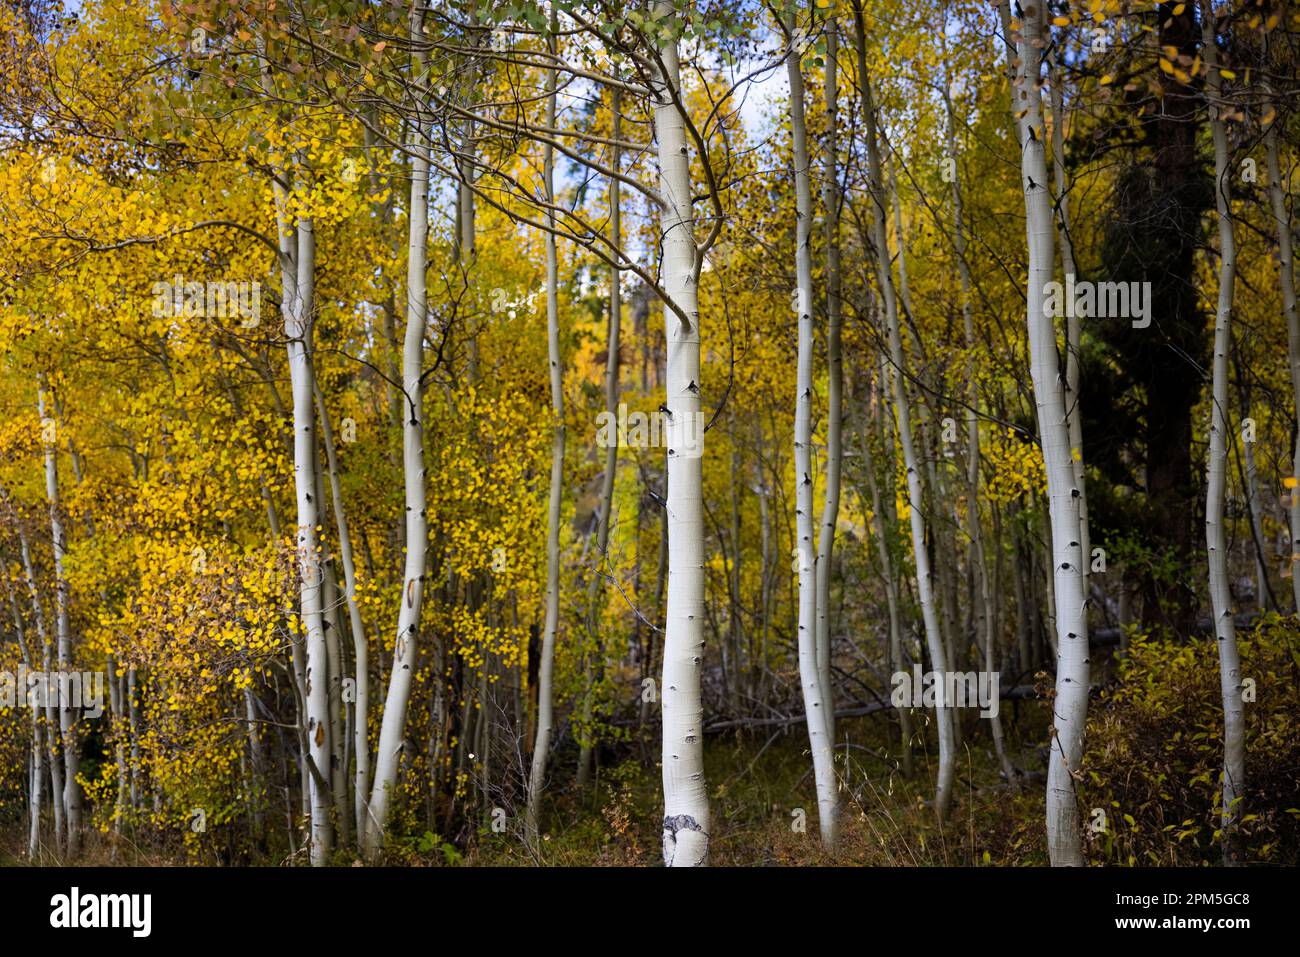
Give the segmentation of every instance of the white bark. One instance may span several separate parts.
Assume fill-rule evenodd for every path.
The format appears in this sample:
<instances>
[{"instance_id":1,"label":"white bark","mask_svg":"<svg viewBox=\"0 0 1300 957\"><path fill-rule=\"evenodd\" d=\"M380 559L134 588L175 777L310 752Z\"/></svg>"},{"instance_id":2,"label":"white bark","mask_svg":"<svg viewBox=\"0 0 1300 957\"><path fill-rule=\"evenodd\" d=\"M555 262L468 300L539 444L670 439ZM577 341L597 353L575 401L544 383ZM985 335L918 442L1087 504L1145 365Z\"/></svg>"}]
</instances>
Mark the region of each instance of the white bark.
<instances>
[{"instance_id":1,"label":"white bark","mask_svg":"<svg viewBox=\"0 0 1300 957\"><path fill-rule=\"evenodd\" d=\"M363 849L373 858L383 841L388 818L390 794L396 783L416 651L426 568L428 532L426 506L422 400L423 344L427 315L426 281L428 221L429 158L427 118L418 114L413 124L406 293L406 322L402 366L403 400L403 459L406 551L401 599L390 679L375 756L374 777ZM415 76L423 75L427 57L421 52L425 2L414 0L410 16L410 37L415 48L412 57Z\"/></svg>"},{"instance_id":2,"label":"white bark","mask_svg":"<svg viewBox=\"0 0 1300 957\"><path fill-rule=\"evenodd\" d=\"M114 803L113 829L116 836L120 837L122 833L127 795L127 770L123 732L126 726L124 719L124 682L119 681L116 655L109 653L106 668L110 692L110 725L114 742L115 761L117 768L117 791ZM257 806L253 787L248 787L247 798L251 807ZM113 856L116 860L117 849L113 848ZM245 763L241 754L241 767Z\"/></svg>"},{"instance_id":3,"label":"white bark","mask_svg":"<svg viewBox=\"0 0 1300 957\"><path fill-rule=\"evenodd\" d=\"M343 700L342 649L342 628L338 611L341 601L334 565L334 556L328 549L328 542L322 538L320 542L322 581L322 602L323 632L326 642L328 738L329 744L328 769L329 791L333 809L332 823L336 831L335 836L342 845L350 843L351 818L348 803L347 759L348 755L346 713ZM314 468L317 508L322 511L320 526L324 525L324 481L317 447ZM313 408L317 403L318 392L313 381Z\"/></svg>"},{"instance_id":4,"label":"white bark","mask_svg":"<svg viewBox=\"0 0 1300 957\"><path fill-rule=\"evenodd\" d=\"M1075 782L1082 756L1089 683L1089 661L1079 513L1079 495L1071 451L1069 426L1053 317L1044 313L1044 303L1054 270L1052 205L1048 187L1040 83L1040 71L1044 45L1044 5L1036 3L1026 8L1017 45L1016 81L1013 91L1022 157L1021 176L1025 197L1029 258L1027 288L1027 320L1032 381L1048 485L1057 653L1056 694L1047 787L1047 830L1052 865L1083 865Z\"/></svg>"},{"instance_id":5,"label":"white bark","mask_svg":"<svg viewBox=\"0 0 1300 957\"><path fill-rule=\"evenodd\" d=\"M1255 598L1257 606L1261 610L1269 606L1271 593L1263 556L1264 537L1262 525L1262 506L1258 483L1258 472L1253 442L1243 441L1241 450L1244 463L1244 490L1250 529L1250 539L1245 544L1253 558L1255 573ZM1242 419L1250 417L1250 394L1241 369L1241 355L1237 354L1238 398Z\"/></svg>"},{"instance_id":6,"label":"white bark","mask_svg":"<svg viewBox=\"0 0 1300 957\"><path fill-rule=\"evenodd\" d=\"M973 616L978 640L982 638L985 671L997 673L997 623L992 611L991 592L979 505L980 470L979 393L977 377L976 341L971 300L971 277L966 255L966 246L963 199L958 171L955 122L950 86L946 81L944 91L947 148L948 158L951 164L954 244L958 264L965 345L968 352L967 381L967 529L971 542L970 557L975 583L973 599L977 607ZM1000 713L995 711L989 719L996 755L1009 784L1018 788L1016 772L1006 752ZM950 77L946 70L945 81Z\"/></svg>"},{"instance_id":7,"label":"white bark","mask_svg":"<svg viewBox=\"0 0 1300 957\"><path fill-rule=\"evenodd\" d=\"M354 821L357 839L360 844L364 830L369 789L368 707L369 695L368 666L368 646L362 617L356 595L356 575L349 528L344 507L335 445L330 417L322 394L318 387L315 391L329 476L334 517L340 545L340 557L344 573L345 596L354 648L354 703L353 742L355 755L354 790Z\"/></svg>"},{"instance_id":8,"label":"white bark","mask_svg":"<svg viewBox=\"0 0 1300 957\"><path fill-rule=\"evenodd\" d=\"M1283 309L1288 331L1288 358L1297 426L1300 429L1300 312L1297 308L1290 220L1286 205L1279 153L1276 122L1269 126L1265 139L1267 151L1268 179L1268 196L1277 231L1278 242L1279 276ZM1300 487L1291 488L1290 503L1291 551L1289 562L1295 607L1300 611ZM1292 477L1300 477L1300 431L1294 450Z\"/></svg>"},{"instance_id":9,"label":"white bark","mask_svg":"<svg viewBox=\"0 0 1300 957\"><path fill-rule=\"evenodd\" d=\"M29 818L28 859L34 861L39 853L41 808L43 799L44 759L44 745L41 718L41 709L31 706L31 758L29 766ZM22 616L7 565L1 558L0 563L3 567L6 589L22 664L30 671L35 668L26 640ZM26 688L19 688L19 694L26 695ZM15 522L21 520L14 511Z\"/></svg>"},{"instance_id":10,"label":"white bark","mask_svg":"<svg viewBox=\"0 0 1300 957\"><path fill-rule=\"evenodd\" d=\"M49 511L55 585L56 632L59 696L58 719L63 757L62 804L67 829L66 848L69 857L75 857L80 849L81 831L81 786L77 779L79 771L79 744L77 738L77 713L73 705L65 676L71 667L71 644L69 587L64 570L64 559L66 555L66 536L62 516L57 465L57 440L44 442L44 458L46 489ZM47 416L47 385L42 374L38 379L38 414L43 422Z\"/></svg>"},{"instance_id":11,"label":"white bark","mask_svg":"<svg viewBox=\"0 0 1300 957\"><path fill-rule=\"evenodd\" d=\"M266 759L256 715L255 695L252 687L246 687L243 692L245 730L249 749L250 776L252 785L249 797L252 804L251 810L255 837L262 838L265 834L265 809L267 793L265 785ZM128 780L134 765L126 760L125 748L119 743L119 787L123 792L121 802L126 805L132 790ZM130 724L131 713L127 680L124 675L119 684L121 723L127 737L134 739Z\"/></svg>"},{"instance_id":12,"label":"white bark","mask_svg":"<svg viewBox=\"0 0 1300 957\"><path fill-rule=\"evenodd\" d=\"M826 51L824 74L824 100L827 119L823 190L826 244L827 373L828 388L827 411L826 481L816 564L817 595L816 640L819 680L823 695L827 739L833 747L835 739L835 709L831 662L830 584L833 567L833 552L841 498L843 399L841 344L841 259L839 243L839 213L840 197L837 162L837 54L838 34L833 17L826 24Z\"/></svg>"},{"instance_id":13,"label":"white bark","mask_svg":"<svg viewBox=\"0 0 1300 957\"><path fill-rule=\"evenodd\" d=\"M1066 322L1065 402L1072 463L1078 496L1080 550L1083 560L1080 567L1083 595L1088 596L1091 554L1082 430L1082 412L1079 401L1081 321L1074 309L1069 309ZM1052 142L1055 197L1059 245L1064 276L1078 278L1072 242L1068 195L1069 185L1065 164L1064 139L1065 116L1064 103L1064 72L1058 63L1051 78Z\"/></svg>"},{"instance_id":14,"label":"white bark","mask_svg":"<svg viewBox=\"0 0 1300 957\"><path fill-rule=\"evenodd\" d=\"M314 376L311 365L314 301L315 245L312 219L292 211L290 191L297 159L292 157L283 169L272 169L281 291L281 307L292 393L293 446L297 522L296 543L299 567L300 617L305 640L292 639L291 657L300 709L299 741L302 752L300 766L304 808L310 819L310 860L314 866L324 866L333 847L333 832L328 777L330 772L329 695L328 652L324 628L322 564L316 530L320 520L315 435ZM268 100L276 98L269 72L263 72L260 83Z\"/></svg>"},{"instance_id":15,"label":"white bark","mask_svg":"<svg viewBox=\"0 0 1300 957\"><path fill-rule=\"evenodd\" d=\"M40 850L40 829L41 809L44 798L43 787L45 772L45 751L44 736L39 708L31 708L32 730L32 756L29 821L28 860L35 860Z\"/></svg>"},{"instance_id":16,"label":"white bark","mask_svg":"<svg viewBox=\"0 0 1300 957\"><path fill-rule=\"evenodd\" d=\"M530 847L536 850L538 843L538 810L546 772L553 722L553 669L560 600L560 532L565 442L562 357L560 351L558 308L558 270L554 211L554 175L553 148L549 143L543 147L543 169L548 229L545 234L548 359L552 418L552 455L547 520L547 578L545 619L538 682L538 706L536 736L528 781L525 815L525 834ZM554 129L556 114L556 70L547 70L545 86L547 95L546 126ZM556 13L552 9L549 48L555 56Z\"/></svg>"},{"instance_id":17,"label":"white bark","mask_svg":"<svg viewBox=\"0 0 1300 957\"><path fill-rule=\"evenodd\" d=\"M588 589L588 631L596 646L592 651L596 654L603 654L603 643L598 639L601 586L605 580L610 523L618 464L618 443L607 443L597 515L596 546ZM605 389L605 409L613 421L617 416L619 396L620 337L622 304L619 269L611 265ZM609 177L609 198L610 206L609 237L612 249L622 248L620 179ZM583 744L578 766L578 784L581 789L587 785L592 758L592 742ZM621 91L616 88L611 92L612 138L617 142L621 135ZM593 682L588 661L587 687L584 702L584 721L587 733L591 733ZM621 148L615 144L612 148L611 169L621 170Z\"/></svg>"},{"instance_id":18,"label":"white bark","mask_svg":"<svg viewBox=\"0 0 1300 957\"><path fill-rule=\"evenodd\" d=\"M955 497L948 494L943 474L935 467L940 423L929 394L938 391L931 385L928 389L924 371L926 360L912 304L907 267L907 239L896 176L900 159L896 151L888 168L888 187L898 248L896 258L898 270L897 299L903 305L903 315L899 317L901 335L903 321L913 331L918 362L922 371L917 377L920 387L918 397L930 427L928 442L924 418L914 432L920 436L920 461L925 470L924 482L928 480L931 514L939 514L939 503L951 502L952 528L957 526ZM955 542L948 532L948 523L941 519L927 522L928 555L932 556L933 594L937 584L936 611L940 639L948 666L960 670L964 654L962 644L956 637L956 571L950 565L955 562ZM953 752L959 752L962 747L961 711L952 710L949 715L953 733Z\"/></svg>"},{"instance_id":19,"label":"white bark","mask_svg":"<svg viewBox=\"0 0 1300 957\"><path fill-rule=\"evenodd\" d=\"M126 709L128 717L131 742L130 757L131 764L130 775L130 802L133 809L138 808L140 803L140 762L139 729L140 725L139 702L137 691L137 675L135 665L130 665L127 669L127 694Z\"/></svg>"},{"instance_id":20,"label":"white bark","mask_svg":"<svg viewBox=\"0 0 1300 957\"><path fill-rule=\"evenodd\" d=\"M327 550L329 542L321 540L322 607L328 671L327 689L330 751L329 762L329 783L333 806L333 822L340 844L350 844L352 820L349 810L348 768L350 723L343 693L343 673L342 629L339 608L343 602L339 592L333 553ZM315 460L313 467L317 507L323 512L325 500L324 477L319 447L314 446ZM312 365L313 409L323 423L325 413L323 400ZM340 503L338 498L330 497L335 510ZM331 470L332 485L337 481ZM337 527L337 510L334 516Z\"/></svg>"},{"instance_id":21,"label":"white bark","mask_svg":"<svg viewBox=\"0 0 1300 957\"><path fill-rule=\"evenodd\" d=\"M1207 473L1206 532L1212 612L1218 650L1224 718L1224 757L1221 822L1225 863L1237 863L1235 834L1241 815L1240 801L1244 793L1244 717L1239 656L1228 576L1228 554L1224 526L1224 503L1227 475L1229 422L1227 412L1231 324L1235 275L1235 242L1231 213L1230 169L1227 135L1220 111L1222 81L1217 62L1214 17L1211 0L1201 0L1203 55L1206 71L1206 89L1215 158L1216 209L1220 246L1219 284L1213 348L1211 417Z\"/></svg>"},{"instance_id":22,"label":"white bark","mask_svg":"<svg viewBox=\"0 0 1300 957\"><path fill-rule=\"evenodd\" d=\"M798 662L817 796L819 825L823 847L833 849L835 843L837 792L833 764L833 743L827 729L827 709L818 648L818 583L816 545L814 541L814 486L812 456L812 424L814 331L811 300L813 288L811 234L813 214L804 107L804 89L797 38L797 18L791 12L786 23L790 46L786 59L790 90L790 115L793 138L793 159L796 197L796 249L798 331L797 388L794 435L798 577ZM825 656L829 673L829 641Z\"/></svg>"},{"instance_id":23,"label":"white bark","mask_svg":"<svg viewBox=\"0 0 1300 957\"><path fill-rule=\"evenodd\" d=\"M923 510L924 488L915 450L910 406L903 372L905 361L901 336L897 300L891 271L884 189L874 107L866 65L864 28L860 7L855 7L858 35L857 54L868 157L878 284L884 301L894 406L907 479L910 522L918 595L932 670L941 674L949 669L937 615ZM954 734L951 708L942 699L943 682L935 682L939 690L935 711L939 742L939 764L934 807L940 821L945 819L950 805L955 766Z\"/></svg>"},{"instance_id":24,"label":"white bark","mask_svg":"<svg viewBox=\"0 0 1300 957\"><path fill-rule=\"evenodd\" d=\"M703 763L703 721L701 671L704 648L704 541L702 479L703 427L700 394L700 330L698 300L699 261L694 234L688 136L680 98L681 85L677 45L673 29L677 14L671 1L656 0L652 15L671 29L658 48L653 108L661 193L661 286L686 319L665 304L667 438L667 495L668 585L661 688L662 712L662 767L664 794L663 849L666 866L699 866L707 863L710 817Z\"/></svg>"},{"instance_id":25,"label":"white bark","mask_svg":"<svg viewBox=\"0 0 1300 957\"><path fill-rule=\"evenodd\" d=\"M65 829L63 795L64 788L63 753L55 730L58 726L57 710L52 698L47 696L44 718L45 741L48 752L52 802L54 846L57 852L63 853ZM52 671L54 656L53 643L46 624L43 605L37 585L29 540L20 521L17 525L21 556L35 623L42 648L42 669L48 676Z\"/></svg>"},{"instance_id":26,"label":"white bark","mask_svg":"<svg viewBox=\"0 0 1300 957\"><path fill-rule=\"evenodd\" d=\"M306 732L310 773L311 859L313 866L324 866L334 845L327 777L330 773L329 681L328 654L323 608L323 572L317 530L320 517L316 478L315 409L311 363L312 309L312 286L314 274L314 235L310 219L299 218L292 258L284 265L283 308L293 403L294 463L297 522L296 541L300 575L300 611L305 640Z\"/></svg>"},{"instance_id":27,"label":"white bark","mask_svg":"<svg viewBox=\"0 0 1300 957\"><path fill-rule=\"evenodd\" d=\"M889 479L888 500L882 494L871 447L870 432L870 416L864 408L861 419L861 452L870 495L877 552L885 587L889 625L889 665L891 673L903 669L902 635L898 578L888 530L897 524L892 518L893 478L892 432L887 427L888 415L881 415L881 422L883 430L882 445L886 452L884 473ZM905 778L912 775L912 712L910 708L898 708L897 713L899 719L902 756L901 765ZM884 401L885 380L881 377L881 401Z\"/></svg>"}]
</instances>

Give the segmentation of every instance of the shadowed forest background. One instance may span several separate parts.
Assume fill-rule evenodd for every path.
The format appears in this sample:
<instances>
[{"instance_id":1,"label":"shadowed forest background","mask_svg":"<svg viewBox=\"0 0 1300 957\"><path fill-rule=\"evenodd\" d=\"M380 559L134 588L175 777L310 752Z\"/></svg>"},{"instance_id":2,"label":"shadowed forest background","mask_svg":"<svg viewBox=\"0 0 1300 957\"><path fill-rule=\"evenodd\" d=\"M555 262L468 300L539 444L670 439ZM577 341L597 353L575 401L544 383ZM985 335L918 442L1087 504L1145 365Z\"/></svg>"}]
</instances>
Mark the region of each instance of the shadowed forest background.
<instances>
[{"instance_id":1,"label":"shadowed forest background","mask_svg":"<svg viewBox=\"0 0 1300 957\"><path fill-rule=\"evenodd\" d=\"M1300 327L1295 290L1300 10L1281 0L900 3L890 0L648 2L425 0L6 0L0 27L0 863L403 865L1193 865L1300 863Z\"/></svg>"}]
</instances>

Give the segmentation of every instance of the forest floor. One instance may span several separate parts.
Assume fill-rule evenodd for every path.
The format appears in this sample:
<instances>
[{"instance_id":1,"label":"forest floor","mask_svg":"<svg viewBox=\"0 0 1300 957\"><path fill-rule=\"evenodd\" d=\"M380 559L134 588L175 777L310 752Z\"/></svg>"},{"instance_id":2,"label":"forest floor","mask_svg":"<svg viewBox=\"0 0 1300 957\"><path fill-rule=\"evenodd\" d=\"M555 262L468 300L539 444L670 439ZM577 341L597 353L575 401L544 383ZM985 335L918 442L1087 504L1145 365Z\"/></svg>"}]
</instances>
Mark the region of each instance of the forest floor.
<instances>
[{"instance_id":1,"label":"forest floor","mask_svg":"<svg viewBox=\"0 0 1300 957\"><path fill-rule=\"evenodd\" d=\"M833 858L821 850L804 724L711 735L705 751L712 810L710 864L728 866L778 866L828 864L911 866L1041 863L1041 839L1031 824L1041 821L1043 804L1042 755L1033 747L1012 751L1013 762L1031 772L1017 792L1003 780L983 729L966 737L947 826L938 828L931 803L934 785L933 755L918 747L910 778L897 767L897 724L880 714L839 721L836 760L842 791L839 848ZM661 862L662 793L655 741L645 742L646 761L637 742L625 742L605 754L622 760L598 768L591 786L581 793L573 782L573 755L560 751L544 811L540 857L531 854L515 832L493 833L489 819L458 848L429 832L394 840L389 850L391 862L411 866L465 865L476 866L654 866ZM129 839L92 832L77 863L85 865L170 866L218 861L189 858L183 850L134 846ZM21 827L5 827L0 842L0 865L24 865ZM1015 741L1022 729L1028 740L1038 741L1039 715L1025 714L1007 728ZM252 863L279 864L270 858ZM1025 702L1022 713L1036 707Z\"/></svg>"},{"instance_id":2,"label":"forest floor","mask_svg":"<svg viewBox=\"0 0 1300 957\"><path fill-rule=\"evenodd\" d=\"M934 738L924 711L916 711L912 774L900 770L899 730L893 711L838 721L835 760L841 796L840 839L834 856L821 850L805 726L800 722L712 734L705 742L705 773L710 795L710 864L726 866L855 865L886 866L1008 866L1045 864L1044 800L1050 697L1001 701L1001 715L1010 760L1021 773L1013 786L1001 774L986 721L965 709L952 809L940 828L932 807L935 778ZM1224 850L1219 829L1222 715L1214 642L1205 640L1135 640L1119 664L1098 659L1094 680L1102 686L1090 704L1087 751L1079 786L1086 856L1090 864L1204 866L1220 863ZM534 854L521 838L519 800L501 796L470 809L458 805L459 830L442 835L431 829L423 809L408 808L385 850L384 863L402 866L656 866L661 860L662 793L655 728L647 726L644 737L606 743L591 785L580 790L575 783L576 748L567 734L556 744L542 809L540 849ZM1300 864L1300 694L1300 620L1271 614L1239 637L1243 669L1252 690L1247 720L1251 791L1240 834L1241 860L1253 864ZM130 837L92 830L76 863L96 865L301 864L303 852L289 855L283 813L268 816L270 848L249 844L247 816L237 811L226 824L197 841L137 845ZM0 865L25 863L25 826L20 802L0 819ZM344 848L331 861L343 867L357 863L355 852ZM47 855L36 863L60 863Z\"/></svg>"},{"instance_id":3,"label":"forest floor","mask_svg":"<svg viewBox=\"0 0 1300 957\"><path fill-rule=\"evenodd\" d=\"M1012 761L1029 773L1016 790L1002 778L985 729L963 744L948 824L940 829L933 813L934 755L917 748L910 778L897 767L897 725L880 714L839 721L835 762L841 785L840 837L836 855L826 855L821 848L804 724L709 737L704 758L711 799L710 864L726 866L778 866L832 864L912 866L1043 863L1040 835L1024 822L1040 822L1043 811L1043 757L1033 746L1013 753ZM572 786L553 795L545 821L541 861L549 865L591 866L652 865L661 863L661 783L657 764L647 768L637 756L602 770L584 796ZM465 856L465 863L484 865L532 864L536 861L517 840L488 831ZM1030 732L1030 715L1021 722L1034 741L1043 736ZM975 726L974 712L969 712L968 729ZM1033 714L1032 725L1044 723Z\"/></svg>"}]
</instances>

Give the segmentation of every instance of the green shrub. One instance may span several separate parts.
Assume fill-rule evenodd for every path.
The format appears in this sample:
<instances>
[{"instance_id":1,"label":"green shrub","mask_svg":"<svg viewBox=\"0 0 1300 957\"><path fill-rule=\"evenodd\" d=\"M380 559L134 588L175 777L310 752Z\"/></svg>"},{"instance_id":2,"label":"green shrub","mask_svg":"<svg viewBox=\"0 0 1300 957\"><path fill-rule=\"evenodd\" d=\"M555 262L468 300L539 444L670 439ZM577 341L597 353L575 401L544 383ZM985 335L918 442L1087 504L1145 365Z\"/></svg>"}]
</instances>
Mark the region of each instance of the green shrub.
<instances>
[{"instance_id":1,"label":"green shrub","mask_svg":"<svg viewBox=\"0 0 1300 957\"><path fill-rule=\"evenodd\" d=\"M1222 709L1216 644L1212 638L1185 642L1158 640L1138 636L1119 665L1115 683L1090 710L1081 797L1081 813L1090 861L1099 863L1184 865L1218 864L1222 856L1220 821L1222 758ZM1300 631L1296 618L1271 614L1239 634L1246 717L1246 768L1240 844L1246 862L1296 864L1300 857Z\"/></svg>"}]
</instances>

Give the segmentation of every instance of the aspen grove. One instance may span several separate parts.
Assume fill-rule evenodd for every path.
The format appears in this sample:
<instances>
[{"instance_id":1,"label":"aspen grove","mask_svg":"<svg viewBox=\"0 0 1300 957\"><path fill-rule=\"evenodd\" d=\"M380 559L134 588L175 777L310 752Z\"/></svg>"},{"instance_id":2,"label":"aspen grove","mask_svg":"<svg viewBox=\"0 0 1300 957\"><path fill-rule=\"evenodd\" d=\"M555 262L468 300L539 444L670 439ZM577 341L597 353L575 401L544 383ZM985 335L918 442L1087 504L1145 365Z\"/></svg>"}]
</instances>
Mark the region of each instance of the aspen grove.
<instances>
[{"instance_id":1,"label":"aspen grove","mask_svg":"<svg viewBox=\"0 0 1300 957\"><path fill-rule=\"evenodd\" d=\"M943 864L1178 865L1300 863L1300 328L1293 252L1300 227L1300 10L1285 0L951 0L646 0L18 0L0 6L0 835L0 862L477 865Z\"/></svg>"}]
</instances>

